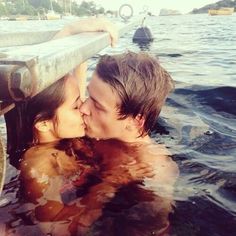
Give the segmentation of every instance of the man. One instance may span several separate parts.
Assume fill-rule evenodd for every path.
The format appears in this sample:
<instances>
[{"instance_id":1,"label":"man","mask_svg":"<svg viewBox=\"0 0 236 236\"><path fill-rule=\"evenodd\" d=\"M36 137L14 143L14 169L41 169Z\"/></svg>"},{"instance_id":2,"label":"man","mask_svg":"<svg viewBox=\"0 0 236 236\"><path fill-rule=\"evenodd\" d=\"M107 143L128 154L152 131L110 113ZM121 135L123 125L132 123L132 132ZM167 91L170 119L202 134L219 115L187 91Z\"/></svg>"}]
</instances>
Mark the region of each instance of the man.
<instances>
[{"instance_id":1,"label":"man","mask_svg":"<svg viewBox=\"0 0 236 236\"><path fill-rule=\"evenodd\" d=\"M158 118L159 114L169 92L173 89L174 85L170 76L164 68L162 68L158 60L145 53L137 53L130 52L119 55L111 56L103 56L98 63L96 69L88 86L88 92L89 96L80 109L84 115L84 119L86 126L86 134L90 137L98 139L107 139L114 138L122 141L129 142L144 141L149 139L148 133L153 127Z\"/></svg>"},{"instance_id":2,"label":"man","mask_svg":"<svg viewBox=\"0 0 236 236\"><path fill-rule=\"evenodd\" d=\"M168 216L171 210L172 202L173 186L178 175L178 170L177 166L168 155L170 155L164 145L154 144L151 140L149 134L156 122L168 94L174 87L173 81L167 71L162 67L157 59L146 53L138 53L129 52L118 55L109 56L109 55L102 56L98 63L88 86L88 92L89 96L85 101L80 108L86 126L85 131L87 136L100 140L95 146L96 151L101 150L103 171L106 177L106 172L111 175L109 179L115 183L117 177L123 177L116 172L115 168L125 166L129 170L128 160L130 157L137 163L145 163L149 165L153 168L154 177L150 178L143 176L141 185L130 182L123 186L119 187L116 194L110 203L105 206L102 217L94 227L95 232L100 231L101 235L113 229L111 235L146 235L151 233L157 235L164 235L168 229L169 225ZM121 227L116 228L116 225L121 225ZM136 228L138 224L141 228Z\"/></svg>"},{"instance_id":3,"label":"man","mask_svg":"<svg viewBox=\"0 0 236 236\"><path fill-rule=\"evenodd\" d=\"M87 136L97 139L107 140L112 139L118 140L126 143L152 144L149 134L155 124L169 92L175 87L172 79L168 72L162 67L157 59L146 53L140 53L128 52L118 55L109 56L109 55L102 56L97 65L87 89L89 96L85 101L80 108L86 126L85 131ZM170 182L174 182L178 171L175 164L167 155L169 154L164 146L155 144L156 154L153 151L152 155L147 155L148 151L146 145L140 148L139 159L152 164L157 163L156 168L158 173L163 173L163 176L159 174L157 182L161 182L161 176L164 178L170 178ZM157 158L157 154L162 157Z\"/></svg>"}]
</instances>

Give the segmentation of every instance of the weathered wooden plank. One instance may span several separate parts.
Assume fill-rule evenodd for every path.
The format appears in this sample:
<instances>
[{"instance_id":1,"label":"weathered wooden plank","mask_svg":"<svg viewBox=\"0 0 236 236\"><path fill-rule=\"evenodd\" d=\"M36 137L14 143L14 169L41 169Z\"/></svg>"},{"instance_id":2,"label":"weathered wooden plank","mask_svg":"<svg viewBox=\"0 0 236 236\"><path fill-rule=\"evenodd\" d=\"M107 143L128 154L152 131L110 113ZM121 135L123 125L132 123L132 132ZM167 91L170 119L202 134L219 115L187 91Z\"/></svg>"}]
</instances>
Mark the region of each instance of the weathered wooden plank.
<instances>
[{"instance_id":1,"label":"weathered wooden plank","mask_svg":"<svg viewBox=\"0 0 236 236\"><path fill-rule=\"evenodd\" d=\"M15 107L15 104L10 102L0 102L0 116L5 114L9 111Z\"/></svg>"}]
</instances>

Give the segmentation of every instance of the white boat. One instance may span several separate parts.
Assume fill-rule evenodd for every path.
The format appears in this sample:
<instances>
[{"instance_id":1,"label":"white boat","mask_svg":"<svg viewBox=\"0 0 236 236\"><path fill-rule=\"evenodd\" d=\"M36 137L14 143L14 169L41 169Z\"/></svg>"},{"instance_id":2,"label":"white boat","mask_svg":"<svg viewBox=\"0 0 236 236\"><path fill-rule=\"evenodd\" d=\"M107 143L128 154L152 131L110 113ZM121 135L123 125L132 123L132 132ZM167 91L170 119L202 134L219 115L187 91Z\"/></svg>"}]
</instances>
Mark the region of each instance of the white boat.
<instances>
[{"instance_id":1,"label":"white boat","mask_svg":"<svg viewBox=\"0 0 236 236\"><path fill-rule=\"evenodd\" d=\"M47 14L44 16L46 16L46 20L54 20L61 19L61 15L57 13L53 10L52 0L50 0L51 10L48 10Z\"/></svg>"},{"instance_id":2,"label":"white boat","mask_svg":"<svg viewBox=\"0 0 236 236\"><path fill-rule=\"evenodd\" d=\"M69 20L75 20L79 18L79 17L74 15L68 14L67 15L63 15L62 18L62 19Z\"/></svg>"},{"instance_id":3,"label":"white boat","mask_svg":"<svg viewBox=\"0 0 236 236\"><path fill-rule=\"evenodd\" d=\"M47 14L46 15L46 19L49 20L54 20L61 19L61 15L57 13L54 12L54 10L49 10Z\"/></svg>"},{"instance_id":4,"label":"white boat","mask_svg":"<svg viewBox=\"0 0 236 236\"><path fill-rule=\"evenodd\" d=\"M0 20L9 20L9 17L5 16L1 16L3 17L0 17Z\"/></svg>"}]
</instances>

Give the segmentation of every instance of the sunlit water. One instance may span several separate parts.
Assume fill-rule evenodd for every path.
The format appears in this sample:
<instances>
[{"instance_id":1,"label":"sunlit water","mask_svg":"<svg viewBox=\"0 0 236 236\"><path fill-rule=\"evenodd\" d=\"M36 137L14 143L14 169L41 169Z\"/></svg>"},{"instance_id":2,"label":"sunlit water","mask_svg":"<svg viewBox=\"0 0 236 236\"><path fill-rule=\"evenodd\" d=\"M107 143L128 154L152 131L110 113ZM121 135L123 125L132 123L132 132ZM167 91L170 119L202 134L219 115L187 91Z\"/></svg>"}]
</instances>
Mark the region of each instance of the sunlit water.
<instances>
[{"instance_id":1,"label":"sunlit water","mask_svg":"<svg viewBox=\"0 0 236 236\"><path fill-rule=\"evenodd\" d=\"M143 46L132 43L132 37L134 32L130 32L120 39L118 46L114 49L107 49L101 53L118 53L127 50L145 50L157 56L164 66L171 74L176 83L175 92L171 94L162 112L153 136L157 141L165 144L173 154L173 158L178 164L180 171L180 176L177 183L175 193L176 204L174 213L170 216L172 228L171 234L181 236L214 236L233 236L236 231L236 130L235 122L236 108L236 15L228 16L217 16L213 17L203 14L201 15L188 15L168 17L150 17L146 22L155 38L154 42L149 45ZM14 219L14 208L17 204L16 192L17 178L17 170L8 165L4 191L1 198L0 221L5 222L9 219ZM5 32L16 31L15 24L19 24L21 31L33 30L35 24L40 24L42 29L58 29L65 23L64 21L44 22L5 22L0 22L0 30ZM97 60L97 55L90 60L90 70L93 70ZM0 124L1 133L6 134L2 120ZM12 220L12 226L17 227L21 222Z\"/></svg>"}]
</instances>

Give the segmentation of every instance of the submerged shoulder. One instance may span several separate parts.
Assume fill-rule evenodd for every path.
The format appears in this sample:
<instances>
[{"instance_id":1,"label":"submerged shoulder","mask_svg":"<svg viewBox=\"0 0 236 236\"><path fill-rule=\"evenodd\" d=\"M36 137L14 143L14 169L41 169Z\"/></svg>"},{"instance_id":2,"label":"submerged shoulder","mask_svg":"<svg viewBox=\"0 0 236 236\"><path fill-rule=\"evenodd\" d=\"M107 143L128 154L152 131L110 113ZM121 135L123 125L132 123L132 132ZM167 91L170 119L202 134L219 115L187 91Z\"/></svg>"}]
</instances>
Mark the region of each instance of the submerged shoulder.
<instances>
[{"instance_id":1,"label":"submerged shoulder","mask_svg":"<svg viewBox=\"0 0 236 236\"><path fill-rule=\"evenodd\" d=\"M171 184L175 182L179 174L179 171L178 166L175 161L171 158L171 154L169 150L167 149L165 145L161 144L152 144L147 147L145 152L144 155L147 162L153 167L155 174L156 177L160 182L161 180L166 183L171 183Z\"/></svg>"},{"instance_id":2,"label":"submerged shoulder","mask_svg":"<svg viewBox=\"0 0 236 236\"><path fill-rule=\"evenodd\" d=\"M36 170L38 174L44 174L50 176L52 176L56 174L56 170L55 165L56 161L56 157L64 155L62 151L50 147L48 148L38 146L34 146L27 150L24 154L21 161L20 166L21 174L30 177L35 177L35 175L31 176Z\"/></svg>"}]
</instances>

